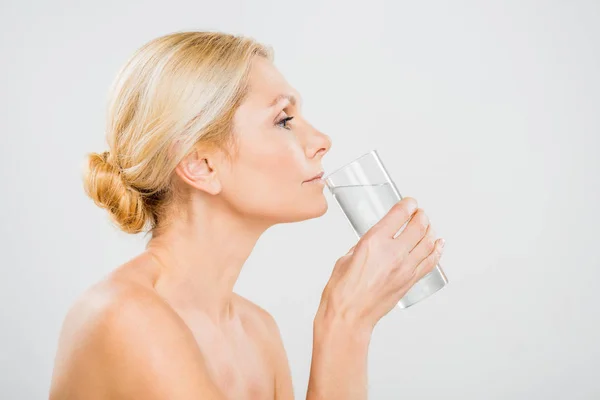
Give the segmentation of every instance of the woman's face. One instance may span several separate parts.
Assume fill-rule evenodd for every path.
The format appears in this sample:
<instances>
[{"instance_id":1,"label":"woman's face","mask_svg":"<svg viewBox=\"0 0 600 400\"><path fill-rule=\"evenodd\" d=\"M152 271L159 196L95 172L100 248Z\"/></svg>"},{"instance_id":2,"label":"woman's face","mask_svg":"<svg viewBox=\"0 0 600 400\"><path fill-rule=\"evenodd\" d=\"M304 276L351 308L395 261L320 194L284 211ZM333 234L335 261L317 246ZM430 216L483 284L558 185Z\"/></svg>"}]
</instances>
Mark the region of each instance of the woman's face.
<instances>
[{"instance_id":1,"label":"woman's face","mask_svg":"<svg viewBox=\"0 0 600 400\"><path fill-rule=\"evenodd\" d=\"M238 211L245 215L273 223L293 222L318 217L327 212L327 202L323 193L324 181L306 182L323 171L322 159L331 147L330 138L310 125L302 116L299 96L272 63L261 57L256 57L253 62L249 78L249 91L245 101L241 104L234 117L234 133L237 145L233 163L219 177L224 198Z\"/></svg>"}]
</instances>

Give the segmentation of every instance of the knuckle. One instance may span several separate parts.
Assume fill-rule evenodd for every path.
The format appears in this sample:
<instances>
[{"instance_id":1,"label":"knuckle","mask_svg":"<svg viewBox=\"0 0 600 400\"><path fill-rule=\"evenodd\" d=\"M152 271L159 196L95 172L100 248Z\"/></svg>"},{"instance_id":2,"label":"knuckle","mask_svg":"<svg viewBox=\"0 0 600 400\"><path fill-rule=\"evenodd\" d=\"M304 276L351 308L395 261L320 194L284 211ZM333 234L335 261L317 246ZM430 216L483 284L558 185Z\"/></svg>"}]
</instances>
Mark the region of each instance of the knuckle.
<instances>
[{"instance_id":1,"label":"knuckle","mask_svg":"<svg viewBox=\"0 0 600 400\"><path fill-rule=\"evenodd\" d=\"M383 217L380 221L373 226L371 230L376 231L380 229L378 228L398 219L407 220L412 216L417 208L415 200L409 197L406 197L401 200L395 203Z\"/></svg>"},{"instance_id":2,"label":"knuckle","mask_svg":"<svg viewBox=\"0 0 600 400\"><path fill-rule=\"evenodd\" d=\"M403 286L412 279L413 274L413 270L410 268L403 268L401 267L394 271L393 280L396 287L401 287Z\"/></svg>"},{"instance_id":3,"label":"knuckle","mask_svg":"<svg viewBox=\"0 0 600 400\"><path fill-rule=\"evenodd\" d=\"M402 202L398 202L393 205L388 213L384 218L390 218L398 214L406 214L407 212L406 207Z\"/></svg>"},{"instance_id":4,"label":"knuckle","mask_svg":"<svg viewBox=\"0 0 600 400\"><path fill-rule=\"evenodd\" d=\"M412 215L418 207L418 203L414 198L410 197L404 197L403 199L394 204L390 210L392 214L401 213L399 214L404 214L408 216Z\"/></svg>"},{"instance_id":5,"label":"knuckle","mask_svg":"<svg viewBox=\"0 0 600 400\"><path fill-rule=\"evenodd\" d=\"M379 247L379 241L380 241L378 236L372 233L371 234L363 236L362 240L356 245L355 251L366 251L370 253L375 250Z\"/></svg>"},{"instance_id":6,"label":"knuckle","mask_svg":"<svg viewBox=\"0 0 600 400\"><path fill-rule=\"evenodd\" d=\"M372 241L371 236L364 235L362 238L357 244L354 251L356 253L360 253L368 249L370 245L371 239Z\"/></svg>"},{"instance_id":7,"label":"knuckle","mask_svg":"<svg viewBox=\"0 0 600 400\"><path fill-rule=\"evenodd\" d=\"M398 203L403 205L406 209L410 211L415 210L418 208L418 203L416 199L412 197L408 196L409 197L405 197Z\"/></svg>"},{"instance_id":8,"label":"knuckle","mask_svg":"<svg viewBox=\"0 0 600 400\"><path fill-rule=\"evenodd\" d=\"M391 264L390 270L394 272L397 272L403 269L404 265L404 255L399 253L400 252L396 252L391 254L391 260L390 264Z\"/></svg>"}]
</instances>

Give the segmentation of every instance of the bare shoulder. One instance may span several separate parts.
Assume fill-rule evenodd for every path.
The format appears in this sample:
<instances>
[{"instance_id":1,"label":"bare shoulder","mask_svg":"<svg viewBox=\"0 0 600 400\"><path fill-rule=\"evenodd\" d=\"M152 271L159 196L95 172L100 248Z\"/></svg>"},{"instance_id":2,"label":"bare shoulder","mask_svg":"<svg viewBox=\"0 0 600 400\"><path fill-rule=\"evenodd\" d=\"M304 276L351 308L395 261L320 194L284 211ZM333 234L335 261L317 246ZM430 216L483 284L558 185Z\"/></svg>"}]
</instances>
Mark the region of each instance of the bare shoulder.
<instances>
[{"instance_id":1,"label":"bare shoulder","mask_svg":"<svg viewBox=\"0 0 600 400\"><path fill-rule=\"evenodd\" d=\"M51 385L50 399L96 398L184 398L202 395L212 395L218 399L220 395L208 376L201 353L190 330L180 317L151 289L135 283L116 280L105 280L88 289L72 306L65 317L60 336Z\"/></svg>"},{"instance_id":2,"label":"bare shoulder","mask_svg":"<svg viewBox=\"0 0 600 400\"><path fill-rule=\"evenodd\" d=\"M288 358L284 346L280 330L274 318L268 311L254 303L238 295L239 304L245 309L246 319L249 325L255 329L271 359L275 373L275 400L294 400L293 386Z\"/></svg>"},{"instance_id":3,"label":"bare shoulder","mask_svg":"<svg viewBox=\"0 0 600 400\"><path fill-rule=\"evenodd\" d=\"M253 302L241 296L236 295L236 298L246 320L252 323L254 327L263 331L263 333L272 334L279 334L279 328L274 318L267 310Z\"/></svg>"}]
</instances>

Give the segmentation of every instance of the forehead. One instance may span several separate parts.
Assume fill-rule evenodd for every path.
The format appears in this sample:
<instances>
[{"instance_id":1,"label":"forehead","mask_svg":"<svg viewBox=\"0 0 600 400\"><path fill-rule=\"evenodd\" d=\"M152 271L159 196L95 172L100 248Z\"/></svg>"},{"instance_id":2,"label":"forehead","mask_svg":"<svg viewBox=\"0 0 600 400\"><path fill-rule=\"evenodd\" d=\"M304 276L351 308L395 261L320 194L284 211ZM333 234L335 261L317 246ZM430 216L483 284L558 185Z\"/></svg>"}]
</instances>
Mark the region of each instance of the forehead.
<instances>
[{"instance_id":1,"label":"forehead","mask_svg":"<svg viewBox=\"0 0 600 400\"><path fill-rule=\"evenodd\" d=\"M276 67L268 60L262 57L256 57L252 62L248 80L248 86L247 101L261 107L269 107L274 100L279 96L284 95L292 95L298 97L295 91Z\"/></svg>"}]
</instances>

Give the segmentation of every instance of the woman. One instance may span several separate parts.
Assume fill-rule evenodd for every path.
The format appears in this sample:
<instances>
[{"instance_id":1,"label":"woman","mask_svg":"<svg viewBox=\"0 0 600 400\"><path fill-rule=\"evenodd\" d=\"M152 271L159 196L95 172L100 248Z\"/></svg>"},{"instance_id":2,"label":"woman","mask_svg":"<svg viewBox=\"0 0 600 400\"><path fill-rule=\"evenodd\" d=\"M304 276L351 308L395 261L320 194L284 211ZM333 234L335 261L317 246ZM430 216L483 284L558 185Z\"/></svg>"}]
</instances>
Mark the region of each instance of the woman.
<instances>
[{"instance_id":1,"label":"woman","mask_svg":"<svg viewBox=\"0 0 600 400\"><path fill-rule=\"evenodd\" d=\"M272 64L272 51L250 39L216 32L179 32L157 38L138 50L120 72L113 86L108 118L109 152L90 154L84 182L87 193L98 205L108 210L115 222L127 233L147 231L152 235L144 252L123 264L83 294L69 310L61 332L50 391L50 399L293 399L293 391L287 359L275 320L263 309L232 292L242 266L262 233L275 224L316 218L326 213L321 162L331 145L329 137L312 127L302 116L299 96ZM308 399L364 399L367 395L367 350L374 326L422 276L431 271L438 261L442 250L425 215L412 197L403 199L346 254L337 261L314 321L313 352ZM408 226L396 239L392 236L410 219Z\"/></svg>"}]
</instances>

